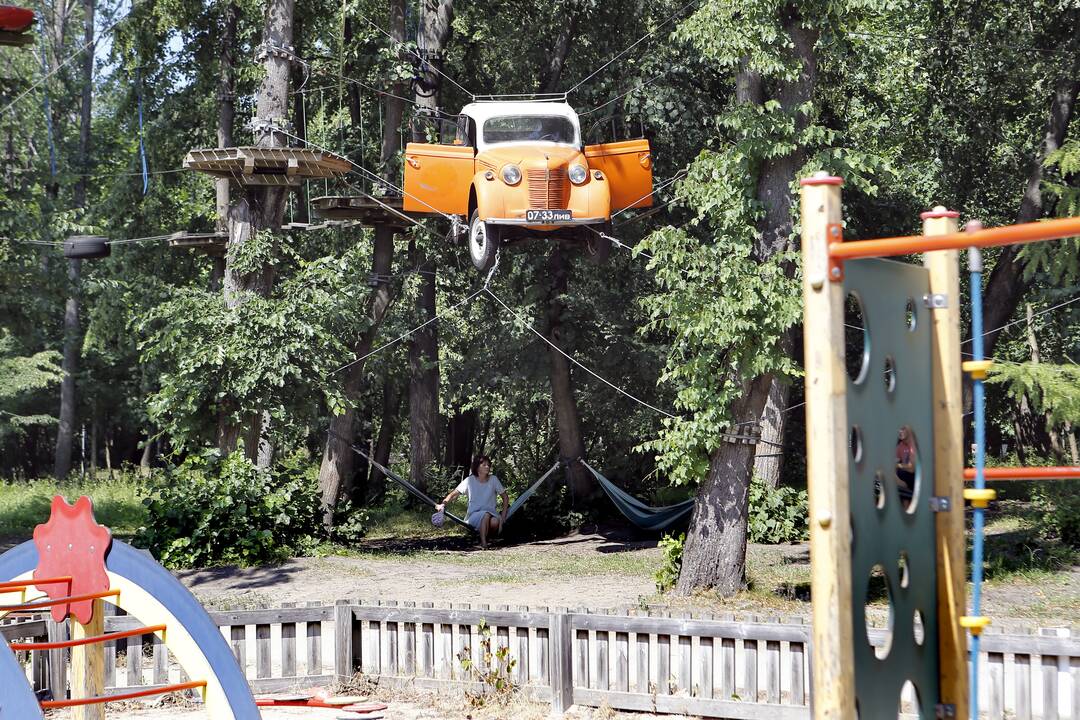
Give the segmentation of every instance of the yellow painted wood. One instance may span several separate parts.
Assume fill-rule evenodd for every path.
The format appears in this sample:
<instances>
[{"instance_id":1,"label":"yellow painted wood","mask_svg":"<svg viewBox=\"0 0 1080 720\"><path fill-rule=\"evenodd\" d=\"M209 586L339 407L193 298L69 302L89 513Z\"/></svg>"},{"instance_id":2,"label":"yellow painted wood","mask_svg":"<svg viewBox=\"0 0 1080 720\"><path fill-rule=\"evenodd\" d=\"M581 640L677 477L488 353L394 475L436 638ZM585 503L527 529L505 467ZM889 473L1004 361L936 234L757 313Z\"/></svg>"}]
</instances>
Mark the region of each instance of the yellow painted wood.
<instances>
[{"instance_id":1,"label":"yellow painted wood","mask_svg":"<svg viewBox=\"0 0 1080 720\"><path fill-rule=\"evenodd\" d=\"M935 513L937 539L936 564L937 569L940 685L941 702L955 705L957 718L968 718L969 708L967 636L959 621L966 609L965 523L964 519L963 482L962 377L961 373L959 252L954 249L925 253L923 262L929 273L930 292L947 296L947 308L932 310L932 377L934 405L935 476L934 495L949 499L950 511ZM958 232L957 218L937 217L924 219L923 231L925 235L942 235Z\"/></svg>"},{"instance_id":2,"label":"yellow painted wood","mask_svg":"<svg viewBox=\"0 0 1080 720\"><path fill-rule=\"evenodd\" d=\"M105 648L103 643L95 643L88 645L71 647L71 699L77 699L101 696L105 694L104 652ZM72 640L101 636L104 632L104 607L102 599L94 599L92 607L92 618L85 626L73 617L70 618L71 636ZM105 720L105 707L103 703L94 705L76 706L71 709L71 720Z\"/></svg>"},{"instance_id":3,"label":"yellow painted wood","mask_svg":"<svg viewBox=\"0 0 1080 720\"><path fill-rule=\"evenodd\" d=\"M843 284L829 280L827 225L841 223L841 192L837 185L806 185L801 190L805 368L806 372L807 464L810 513L810 535L812 571L813 703L815 720L855 720L850 524L847 449L846 376L844 361Z\"/></svg>"}]
</instances>

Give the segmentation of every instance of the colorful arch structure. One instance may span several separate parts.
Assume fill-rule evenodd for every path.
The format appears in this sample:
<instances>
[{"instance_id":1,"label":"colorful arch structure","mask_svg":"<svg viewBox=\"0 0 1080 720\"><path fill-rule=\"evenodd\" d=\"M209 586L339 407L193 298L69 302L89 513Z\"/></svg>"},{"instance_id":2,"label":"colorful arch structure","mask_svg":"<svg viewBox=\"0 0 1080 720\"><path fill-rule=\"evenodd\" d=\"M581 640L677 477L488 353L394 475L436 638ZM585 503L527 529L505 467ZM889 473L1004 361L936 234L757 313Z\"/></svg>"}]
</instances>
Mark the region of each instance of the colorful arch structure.
<instances>
[{"instance_id":1,"label":"colorful arch structure","mask_svg":"<svg viewBox=\"0 0 1080 720\"><path fill-rule=\"evenodd\" d=\"M110 537L107 529L94 523L90 499L82 496L73 507L58 495L53 501L53 513L49 523L37 527L34 538L0 555L0 618L13 610L52 606L54 619L71 614L74 622L89 623L91 600L110 602L145 624L147 633L162 625L165 629L155 631L193 682L184 685L200 687L207 715L212 720L258 720L260 714L244 674L212 619L191 593L148 554ZM41 717L41 709L9 647L0 648L0 684L6 691L0 695L0 720ZM26 598L26 593L35 589L45 594ZM26 711L27 696L34 706ZM95 579L96 571L105 571Z\"/></svg>"}]
</instances>

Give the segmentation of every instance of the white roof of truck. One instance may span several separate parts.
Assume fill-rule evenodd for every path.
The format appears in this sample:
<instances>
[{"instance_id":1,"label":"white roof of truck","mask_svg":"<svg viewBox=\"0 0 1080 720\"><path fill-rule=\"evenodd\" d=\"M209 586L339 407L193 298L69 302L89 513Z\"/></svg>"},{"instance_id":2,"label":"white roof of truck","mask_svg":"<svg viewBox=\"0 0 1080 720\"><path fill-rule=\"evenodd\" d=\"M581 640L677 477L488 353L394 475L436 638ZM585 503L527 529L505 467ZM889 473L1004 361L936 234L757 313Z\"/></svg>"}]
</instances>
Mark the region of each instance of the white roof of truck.
<instances>
[{"instance_id":1,"label":"white roof of truck","mask_svg":"<svg viewBox=\"0 0 1080 720\"><path fill-rule=\"evenodd\" d=\"M487 102L476 102L468 104L462 108L461 114L471 116L479 125L492 117L523 115L546 115L565 117L571 120L576 127L578 123L578 117L576 112L568 103L562 102L534 101L489 101Z\"/></svg>"}]
</instances>

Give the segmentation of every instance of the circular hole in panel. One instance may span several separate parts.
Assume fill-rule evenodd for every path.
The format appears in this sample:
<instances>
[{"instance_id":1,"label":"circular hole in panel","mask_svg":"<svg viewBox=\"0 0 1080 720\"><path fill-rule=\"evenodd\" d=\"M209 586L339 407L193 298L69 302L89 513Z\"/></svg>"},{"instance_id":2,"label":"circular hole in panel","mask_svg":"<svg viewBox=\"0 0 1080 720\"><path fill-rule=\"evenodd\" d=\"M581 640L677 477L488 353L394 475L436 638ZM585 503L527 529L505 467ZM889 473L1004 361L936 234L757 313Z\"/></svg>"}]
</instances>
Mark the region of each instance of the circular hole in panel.
<instances>
[{"instance_id":1,"label":"circular hole in panel","mask_svg":"<svg viewBox=\"0 0 1080 720\"><path fill-rule=\"evenodd\" d=\"M912 332L916 329L917 323L916 305L914 299L909 297L907 300L905 312L905 323L908 330Z\"/></svg>"},{"instance_id":2,"label":"circular hole in panel","mask_svg":"<svg viewBox=\"0 0 1080 720\"><path fill-rule=\"evenodd\" d=\"M849 447L852 458L856 463L861 462L863 455L863 446L861 429L857 426L852 426L849 438Z\"/></svg>"},{"instance_id":3,"label":"circular hole in panel","mask_svg":"<svg viewBox=\"0 0 1080 720\"><path fill-rule=\"evenodd\" d=\"M894 621L893 601L888 577L884 569L879 563L872 567L868 580L866 595L864 603L864 623L866 630L866 640L873 648L875 655L878 659L885 659L888 655L892 644ZM884 627L874 623L875 618L880 618L880 610L872 609L870 603L883 598L886 599L888 616Z\"/></svg>"},{"instance_id":4,"label":"circular hole in panel","mask_svg":"<svg viewBox=\"0 0 1080 720\"><path fill-rule=\"evenodd\" d=\"M886 495L885 488L885 477L883 472L880 470L875 471L874 480L874 499L875 507L880 510L884 508Z\"/></svg>"},{"instance_id":5,"label":"circular hole in panel","mask_svg":"<svg viewBox=\"0 0 1080 720\"><path fill-rule=\"evenodd\" d=\"M884 367L884 382L885 388L888 393L892 393L895 389L896 385L896 368L892 356L886 356Z\"/></svg>"},{"instance_id":6,"label":"circular hole in panel","mask_svg":"<svg viewBox=\"0 0 1080 720\"><path fill-rule=\"evenodd\" d=\"M914 684L910 680L906 680L901 689L897 711L897 718L909 718L913 716L922 719L921 704L918 691Z\"/></svg>"},{"instance_id":7,"label":"circular hole in panel","mask_svg":"<svg viewBox=\"0 0 1080 720\"><path fill-rule=\"evenodd\" d=\"M921 612L916 609L913 614L913 631L914 639L917 645L922 646L925 639L925 629Z\"/></svg>"},{"instance_id":8,"label":"circular hole in panel","mask_svg":"<svg viewBox=\"0 0 1080 720\"><path fill-rule=\"evenodd\" d=\"M861 302L855 293L849 293L846 298L844 309L845 363L849 378L858 385L863 382L866 376L869 363L869 335L866 327L865 316Z\"/></svg>"},{"instance_id":9,"label":"circular hole in panel","mask_svg":"<svg viewBox=\"0 0 1080 720\"><path fill-rule=\"evenodd\" d=\"M898 564L898 572L901 588L908 588L910 579L908 556L906 552L903 550L900 554Z\"/></svg>"},{"instance_id":10,"label":"circular hole in panel","mask_svg":"<svg viewBox=\"0 0 1080 720\"><path fill-rule=\"evenodd\" d=\"M921 467L919 456L917 438L909 425L902 425L897 432L895 459L895 473L901 506L909 515L917 510L921 481Z\"/></svg>"}]
</instances>

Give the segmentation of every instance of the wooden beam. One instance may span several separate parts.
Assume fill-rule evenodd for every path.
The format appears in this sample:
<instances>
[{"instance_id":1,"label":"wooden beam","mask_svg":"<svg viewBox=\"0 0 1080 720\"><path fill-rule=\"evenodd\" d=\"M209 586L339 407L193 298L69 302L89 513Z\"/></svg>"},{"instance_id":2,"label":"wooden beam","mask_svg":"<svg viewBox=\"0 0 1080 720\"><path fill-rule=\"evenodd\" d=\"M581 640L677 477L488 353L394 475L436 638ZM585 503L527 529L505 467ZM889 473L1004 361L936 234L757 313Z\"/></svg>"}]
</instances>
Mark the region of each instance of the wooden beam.
<instances>
[{"instance_id":1,"label":"wooden beam","mask_svg":"<svg viewBox=\"0 0 1080 720\"><path fill-rule=\"evenodd\" d=\"M95 643L87 645L71 647L71 699L79 699L105 695L105 650L104 643ZM92 607L92 616L89 622L84 625L71 616L70 620L71 634L73 641L104 634L105 620L104 605L102 599L94 599ZM99 704L76 706L71 709L72 720L105 720L105 705ZM141 652L141 638L137 638L134 649L129 646L129 652Z\"/></svg>"},{"instance_id":2,"label":"wooden beam","mask_svg":"<svg viewBox=\"0 0 1080 720\"><path fill-rule=\"evenodd\" d=\"M844 289L829 267L830 231L839 234L842 217L840 179L821 173L802 181L801 194L807 453L812 579L812 701L814 718L833 720L855 720L849 484L847 454L846 373L844 361Z\"/></svg>"},{"instance_id":3,"label":"wooden beam","mask_svg":"<svg viewBox=\"0 0 1080 720\"><path fill-rule=\"evenodd\" d=\"M960 345L960 312L959 253L956 249L927 252L923 262L929 273L930 293L945 295L946 307L932 310L932 373L935 443L934 496L948 498L950 510L935 514L939 642L940 684L941 703L956 705L956 718L968 717L968 666L966 633L959 623L959 617L965 614L965 524L963 492L963 468L962 387ZM936 206L933 211L923 214L923 231L925 236L941 236L957 233L957 213Z\"/></svg>"}]
</instances>

